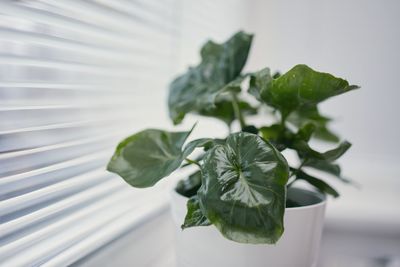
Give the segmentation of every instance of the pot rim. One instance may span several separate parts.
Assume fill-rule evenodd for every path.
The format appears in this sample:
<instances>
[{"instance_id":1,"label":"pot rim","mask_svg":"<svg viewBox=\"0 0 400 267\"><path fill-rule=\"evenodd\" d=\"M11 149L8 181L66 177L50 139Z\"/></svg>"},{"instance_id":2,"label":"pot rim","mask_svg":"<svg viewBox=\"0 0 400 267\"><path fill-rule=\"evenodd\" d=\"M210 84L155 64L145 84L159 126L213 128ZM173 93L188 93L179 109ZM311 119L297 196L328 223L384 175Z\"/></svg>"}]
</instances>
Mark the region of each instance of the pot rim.
<instances>
[{"instance_id":1,"label":"pot rim","mask_svg":"<svg viewBox=\"0 0 400 267\"><path fill-rule=\"evenodd\" d=\"M302 210L311 209L326 205L327 199L326 195L319 192L314 191L309 189L296 187L294 187L289 190L297 190L311 194L319 199L319 202L314 204L306 205L298 207L286 207L285 210L295 211L298 210ZM172 191L172 193L180 197L181 198L188 200L189 198L177 192L175 186L171 191Z\"/></svg>"}]
</instances>

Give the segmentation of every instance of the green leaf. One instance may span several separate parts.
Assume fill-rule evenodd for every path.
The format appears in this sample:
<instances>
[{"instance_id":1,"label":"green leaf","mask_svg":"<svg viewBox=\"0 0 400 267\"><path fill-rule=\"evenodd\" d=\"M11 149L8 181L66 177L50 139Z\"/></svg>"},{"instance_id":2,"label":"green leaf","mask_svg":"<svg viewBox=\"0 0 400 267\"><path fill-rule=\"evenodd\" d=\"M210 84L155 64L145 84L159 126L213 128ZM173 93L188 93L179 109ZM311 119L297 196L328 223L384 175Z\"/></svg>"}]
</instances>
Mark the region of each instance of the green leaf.
<instances>
[{"instance_id":1,"label":"green leaf","mask_svg":"<svg viewBox=\"0 0 400 267\"><path fill-rule=\"evenodd\" d=\"M313 159L307 159L304 164L305 167L310 167L327 173L331 174L335 176L340 180L345 183L349 183L354 184L354 182L348 179L341 176L341 170L339 165L325 160Z\"/></svg>"},{"instance_id":2,"label":"green leaf","mask_svg":"<svg viewBox=\"0 0 400 267\"><path fill-rule=\"evenodd\" d=\"M263 138L269 141L272 140L276 140L280 137L282 130L282 129L281 125L277 124L274 124L270 126L266 126L262 127L259 129Z\"/></svg>"},{"instance_id":3,"label":"green leaf","mask_svg":"<svg viewBox=\"0 0 400 267\"><path fill-rule=\"evenodd\" d=\"M345 141L339 144L339 146L331 150L327 151L323 153L318 152L313 149L303 140L295 140L291 146L291 148L295 149L298 153L301 158L304 158L309 159L307 158L323 160L328 162L332 162L334 161L343 155L351 146L350 142Z\"/></svg>"},{"instance_id":4,"label":"green leaf","mask_svg":"<svg viewBox=\"0 0 400 267\"><path fill-rule=\"evenodd\" d=\"M334 133L327 127L331 119L327 117L320 114L317 107L315 106L313 107L304 107L294 111L288 116L287 121L295 126L300 128L307 124L311 123L315 125L314 137L325 141L334 142L339 142L339 137Z\"/></svg>"},{"instance_id":5,"label":"green leaf","mask_svg":"<svg viewBox=\"0 0 400 267\"><path fill-rule=\"evenodd\" d=\"M207 109L206 108L202 109L198 112L199 114L204 116L213 117L221 120L227 124L229 127L235 119L235 113L232 104L232 100L224 98L218 99L220 98L217 98L215 103L215 107ZM253 115L257 113L257 108L253 107L248 103L240 99L238 104L241 111L243 115Z\"/></svg>"},{"instance_id":6,"label":"green leaf","mask_svg":"<svg viewBox=\"0 0 400 267\"><path fill-rule=\"evenodd\" d=\"M190 68L187 72L173 81L170 86L168 102L170 116L175 125L181 122L186 114L190 112L197 112L201 110L213 108L216 96L223 92L230 90L237 91L238 84L242 80L233 81L239 77L240 73L246 62L252 40L252 35L242 32L238 32L226 42L222 44L218 44L211 41L207 42L201 50L201 62L198 66Z\"/></svg>"},{"instance_id":7,"label":"green leaf","mask_svg":"<svg viewBox=\"0 0 400 267\"><path fill-rule=\"evenodd\" d=\"M257 85L260 98L267 104L280 110L284 117L288 115L293 111L303 107L311 107L331 97L359 88L358 86L350 85L347 81L327 73L317 72L305 65L297 65L286 73L276 79L270 81L270 77L265 71L263 75L255 76L255 80L253 83Z\"/></svg>"},{"instance_id":8,"label":"green leaf","mask_svg":"<svg viewBox=\"0 0 400 267\"><path fill-rule=\"evenodd\" d=\"M154 129L147 129L131 136L122 141L118 146L114 154L108 164L107 169L111 172L115 173L122 177L126 182L132 186L141 188L153 186L161 179L169 175L180 166L182 162L195 148L207 145L213 139L200 139L192 141L186 145L182 151L183 145L191 131L183 132L170 132Z\"/></svg>"},{"instance_id":9,"label":"green leaf","mask_svg":"<svg viewBox=\"0 0 400 267\"><path fill-rule=\"evenodd\" d=\"M270 69L269 68L265 68L261 70L250 75L250 83L249 87L248 92L261 102L263 102L262 96L261 96L263 91L268 89L271 85L273 79L270 73Z\"/></svg>"},{"instance_id":10,"label":"green leaf","mask_svg":"<svg viewBox=\"0 0 400 267\"><path fill-rule=\"evenodd\" d=\"M325 160L313 159L308 159L304 164L304 166L306 166L319 170L329 173L336 176L340 176L341 170L339 165L337 164L332 163Z\"/></svg>"},{"instance_id":11,"label":"green leaf","mask_svg":"<svg viewBox=\"0 0 400 267\"><path fill-rule=\"evenodd\" d=\"M271 76L275 79L279 78L282 74L278 71L277 71Z\"/></svg>"},{"instance_id":12,"label":"green leaf","mask_svg":"<svg viewBox=\"0 0 400 267\"><path fill-rule=\"evenodd\" d=\"M227 239L242 243L275 243L283 233L283 217L285 209L286 187L289 172L287 163L283 156L269 143L256 135L242 132L229 135L225 143L215 146L206 153L202 167L202 185L198 192L201 208L206 217L210 220Z\"/></svg>"},{"instance_id":13,"label":"green leaf","mask_svg":"<svg viewBox=\"0 0 400 267\"><path fill-rule=\"evenodd\" d=\"M246 132L254 134L258 134L259 130L258 128L253 125L248 125L243 128L242 129L243 132Z\"/></svg>"},{"instance_id":14,"label":"green leaf","mask_svg":"<svg viewBox=\"0 0 400 267\"><path fill-rule=\"evenodd\" d=\"M323 153L322 156L323 159L331 162L339 158L351 147L351 143L344 141L336 148Z\"/></svg>"},{"instance_id":15,"label":"green leaf","mask_svg":"<svg viewBox=\"0 0 400 267\"><path fill-rule=\"evenodd\" d=\"M289 129L285 128L278 124L272 124L274 125L261 127L259 130L260 130L262 137L270 142L280 151L282 151L291 145L295 136Z\"/></svg>"},{"instance_id":16,"label":"green leaf","mask_svg":"<svg viewBox=\"0 0 400 267\"><path fill-rule=\"evenodd\" d=\"M128 183L132 186L141 188L152 186L164 177L170 174L179 167L184 157L182 151L182 147L191 131L183 132L170 132L154 129L147 129L131 136L122 141L117 147L106 169L119 175Z\"/></svg>"},{"instance_id":17,"label":"green leaf","mask_svg":"<svg viewBox=\"0 0 400 267\"><path fill-rule=\"evenodd\" d=\"M300 170L299 169L296 173L296 175L297 179L301 179L306 181L313 186L322 192L331 195L335 197L335 198L339 196L339 193L333 188L328 184L322 180L319 179L307 174L304 172Z\"/></svg>"},{"instance_id":18,"label":"green leaf","mask_svg":"<svg viewBox=\"0 0 400 267\"><path fill-rule=\"evenodd\" d=\"M179 181L175 189L178 193L182 195L190 198L196 194L201 185L201 180L202 176L200 171L196 171L196 172L192 174L187 178Z\"/></svg>"},{"instance_id":19,"label":"green leaf","mask_svg":"<svg viewBox=\"0 0 400 267\"><path fill-rule=\"evenodd\" d=\"M190 198L187 203L187 213L185 217L184 222L181 226L182 230L190 227L201 226L206 226L211 225L210 221L207 218L202 212L199 204L199 200L197 195L195 195Z\"/></svg>"},{"instance_id":20,"label":"green leaf","mask_svg":"<svg viewBox=\"0 0 400 267\"><path fill-rule=\"evenodd\" d=\"M299 138L301 140L308 142L315 131L316 127L315 125L311 123L306 123L308 124L303 125L298 131L295 138Z\"/></svg>"}]
</instances>

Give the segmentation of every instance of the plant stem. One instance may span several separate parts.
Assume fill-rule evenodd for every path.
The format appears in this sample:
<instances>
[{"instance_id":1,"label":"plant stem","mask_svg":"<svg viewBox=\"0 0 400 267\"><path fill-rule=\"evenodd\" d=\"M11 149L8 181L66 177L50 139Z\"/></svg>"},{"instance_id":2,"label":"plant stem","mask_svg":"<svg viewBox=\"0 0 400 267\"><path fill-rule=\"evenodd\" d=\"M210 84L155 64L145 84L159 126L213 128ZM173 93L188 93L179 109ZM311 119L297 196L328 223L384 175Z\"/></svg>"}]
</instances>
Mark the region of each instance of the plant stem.
<instances>
[{"instance_id":1,"label":"plant stem","mask_svg":"<svg viewBox=\"0 0 400 267\"><path fill-rule=\"evenodd\" d=\"M188 162L188 163L197 165L200 169L201 167L201 166L199 162L198 161L187 158L184 159Z\"/></svg>"},{"instance_id":2,"label":"plant stem","mask_svg":"<svg viewBox=\"0 0 400 267\"><path fill-rule=\"evenodd\" d=\"M285 123L287 116L287 115L281 113L281 117L280 124L282 131L285 129Z\"/></svg>"},{"instance_id":3,"label":"plant stem","mask_svg":"<svg viewBox=\"0 0 400 267\"><path fill-rule=\"evenodd\" d=\"M232 95L232 99L233 99L232 103L236 118L238 119L241 127L243 129L246 125L243 115L241 112L239 105L239 102L236 95L233 92Z\"/></svg>"}]
</instances>

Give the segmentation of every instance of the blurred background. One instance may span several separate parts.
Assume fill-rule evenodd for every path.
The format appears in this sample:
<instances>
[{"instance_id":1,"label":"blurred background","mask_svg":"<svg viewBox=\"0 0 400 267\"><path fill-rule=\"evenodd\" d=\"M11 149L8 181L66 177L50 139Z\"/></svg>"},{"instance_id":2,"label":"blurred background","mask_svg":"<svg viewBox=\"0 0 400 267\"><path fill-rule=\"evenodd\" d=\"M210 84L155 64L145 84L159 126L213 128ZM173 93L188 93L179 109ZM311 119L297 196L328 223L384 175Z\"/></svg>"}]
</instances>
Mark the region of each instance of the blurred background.
<instances>
[{"instance_id":1,"label":"blurred background","mask_svg":"<svg viewBox=\"0 0 400 267\"><path fill-rule=\"evenodd\" d=\"M119 140L133 132L149 127L173 129L166 108L167 84L178 74L199 61L199 48L208 39L222 42L238 30L245 30L256 34L246 70L253 71L265 67L285 72L296 64L304 63L318 70L332 73L362 87L358 90L322 103L322 112L334 118L333 129L354 145L341 160L344 174L357 182L359 187L342 185L330 180L342 194L341 198L329 201L320 262L320 267L363 266L400 266L400 212L399 121L398 65L400 61L400 2L396 0L305 0L301 1L275 0L158 0L0 0L0 265L9 266L110 266L173 266L173 233L166 194L172 183L162 183L153 189L133 190L119 178L106 172L104 167ZM226 135L225 126L211 119L201 119L194 136L202 136L212 131L215 136ZM187 129L200 118L189 115L178 129Z\"/></svg>"}]
</instances>

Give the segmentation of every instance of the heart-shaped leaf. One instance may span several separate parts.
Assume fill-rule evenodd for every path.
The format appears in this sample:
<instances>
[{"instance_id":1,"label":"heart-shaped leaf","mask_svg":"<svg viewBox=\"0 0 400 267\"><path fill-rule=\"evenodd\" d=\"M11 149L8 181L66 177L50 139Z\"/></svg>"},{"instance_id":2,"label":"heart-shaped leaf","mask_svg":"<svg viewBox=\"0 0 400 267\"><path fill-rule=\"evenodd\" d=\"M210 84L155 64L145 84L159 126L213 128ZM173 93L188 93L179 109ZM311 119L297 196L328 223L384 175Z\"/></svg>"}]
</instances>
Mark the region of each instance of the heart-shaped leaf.
<instances>
[{"instance_id":1,"label":"heart-shaped leaf","mask_svg":"<svg viewBox=\"0 0 400 267\"><path fill-rule=\"evenodd\" d=\"M216 96L222 92L231 90L238 91L238 85L243 79L233 81L239 77L240 73L246 62L252 40L252 35L242 32L238 32L226 42L222 44L218 44L211 41L207 42L203 47L201 51L201 62L198 66L190 68L185 74L177 78L171 83L170 88L168 102L170 116L175 125L181 122L186 114L190 112L196 112L206 109L213 108Z\"/></svg>"},{"instance_id":2,"label":"heart-shaped leaf","mask_svg":"<svg viewBox=\"0 0 400 267\"><path fill-rule=\"evenodd\" d=\"M285 209L286 185L288 178L288 165L283 156L269 143L255 134L241 132L229 135L225 144L216 145L206 153L202 168L202 185L198 192L202 212L219 230L226 238L243 243L275 243L284 232L283 217Z\"/></svg>"},{"instance_id":3,"label":"heart-shaped leaf","mask_svg":"<svg viewBox=\"0 0 400 267\"><path fill-rule=\"evenodd\" d=\"M212 141L212 139L200 139L189 142L183 150L182 147L191 131L183 132L170 132L154 129L147 129L131 136L122 141L117 147L106 169L119 175L128 183L132 186L141 188L153 186L161 179L169 175L180 166L182 162L196 147L200 147L206 145Z\"/></svg>"}]
</instances>

